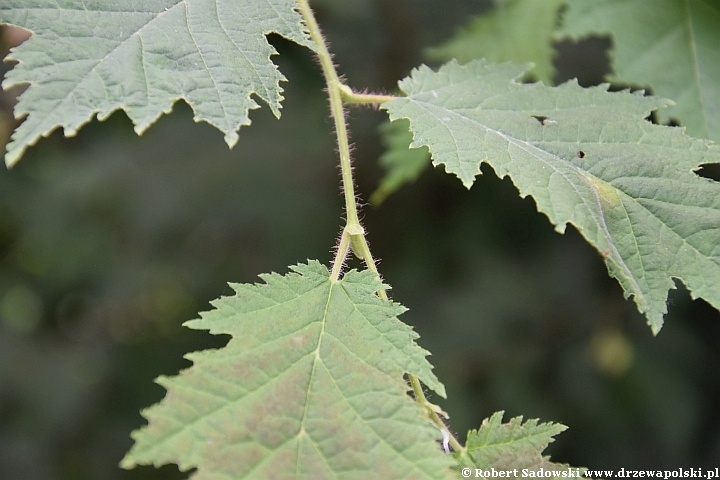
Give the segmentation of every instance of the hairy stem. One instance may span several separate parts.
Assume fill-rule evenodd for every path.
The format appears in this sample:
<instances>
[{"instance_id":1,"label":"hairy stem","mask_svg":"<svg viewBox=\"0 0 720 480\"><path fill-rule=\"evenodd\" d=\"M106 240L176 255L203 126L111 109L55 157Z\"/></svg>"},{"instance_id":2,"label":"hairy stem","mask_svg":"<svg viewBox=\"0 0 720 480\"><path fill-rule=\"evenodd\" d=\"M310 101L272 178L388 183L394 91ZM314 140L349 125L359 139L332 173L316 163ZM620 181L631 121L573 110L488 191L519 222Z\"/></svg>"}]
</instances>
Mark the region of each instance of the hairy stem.
<instances>
[{"instance_id":1,"label":"hairy stem","mask_svg":"<svg viewBox=\"0 0 720 480\"><path fill-rule=\"evenodd\" d=\"M435 405L428 402L424 394L420 381L415 377L411 375L408 375L416 400L421 407L423 407L429 416L430 420L444 432L449 442L449 444L455 452L460 452L464 456L465 449L450 431L445 424L438 413L439 409Z\"/></svg>"},{"instance_id":2,"label":"hairy stem","mask_svg":"<svg viewBox=\"0 0 720 480\"><path fill-rule=\"evenodd\" d=\"M300 12L308 27L311 38L319 49L317 53L327 85L331 112L335 124L342 174L342 179L348 226L360 226L356 205L350 155L348 132L343 105L341 90L341 82L334 67L331 56L316 20L307 0L297 0Z\"/></svg>"},{"instance_id":3,"label":"hairy stem","mask_svg":"<svg viewBox=\"0 0 720 480\"><path fill-rule=\"evenodd\" d=\"M308 28L311 39L318 47L318 55L327 86L331 112L335 125L340 158L341 174L347 218L347 222L342 234L333 264L331 278L334 282L339 280L343 263L350 247L358 257L362 258L368 268L380 278L376 264L371 253L358 217L350 156L349 138L343 102L358 104L377 104L392 100L393 96L355 93L340 81L326 43L307 0L296 0L301 14ZM429 419L442 431L454 450L460 452L463 448L438 415L439 408L429 402L425 396L418 378L408 373L414 393L415 399L427 414ZM378 295L385 300L389 300L385 290L379 290Z\"/></svg>"},{"instance_id":4,"label":"hairy stem","mask_svg":"<svg viewBox=\"0 0 720 480\"><path fill-rule=\"evenodd\" d=\"M378 94L369 94L353 92L349 87L345 85L340 86L342 98L346 103L355 104L381 104L396 98L395 96Z\"/></svg>"},{"instance_id":5,"label":"hairy stem","mask_svg":"<svg viewBox=\"0 0 720 480\"><path fill-rule=\"evenodd\" d=\"M345 230L343 231L337 249L331 273L331 281L338 282L339 280L343 264L347 255L350 245L350 237Z\"/></svg>"}]
</instances>

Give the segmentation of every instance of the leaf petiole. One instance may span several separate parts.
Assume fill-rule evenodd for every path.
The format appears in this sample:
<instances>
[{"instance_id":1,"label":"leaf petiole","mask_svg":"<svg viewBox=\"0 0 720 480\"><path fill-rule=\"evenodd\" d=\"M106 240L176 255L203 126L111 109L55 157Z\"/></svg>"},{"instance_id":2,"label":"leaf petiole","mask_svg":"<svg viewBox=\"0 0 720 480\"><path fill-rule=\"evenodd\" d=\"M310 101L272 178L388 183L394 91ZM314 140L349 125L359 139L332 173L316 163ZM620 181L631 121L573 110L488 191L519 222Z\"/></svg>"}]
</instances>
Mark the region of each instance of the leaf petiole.
<instances>
[{"instance_id":1,"label":"leaf petiole","mask_svg":"<svg viewBox=\"0 0 720 480\"><path fill-rule=\"evenodd\" d=\"M355 104L372 104L377 105L398 98L391 95L356 93L346 85L342 84L339 86L342 98L346 103Z\"/></svg>"}]
</instances>

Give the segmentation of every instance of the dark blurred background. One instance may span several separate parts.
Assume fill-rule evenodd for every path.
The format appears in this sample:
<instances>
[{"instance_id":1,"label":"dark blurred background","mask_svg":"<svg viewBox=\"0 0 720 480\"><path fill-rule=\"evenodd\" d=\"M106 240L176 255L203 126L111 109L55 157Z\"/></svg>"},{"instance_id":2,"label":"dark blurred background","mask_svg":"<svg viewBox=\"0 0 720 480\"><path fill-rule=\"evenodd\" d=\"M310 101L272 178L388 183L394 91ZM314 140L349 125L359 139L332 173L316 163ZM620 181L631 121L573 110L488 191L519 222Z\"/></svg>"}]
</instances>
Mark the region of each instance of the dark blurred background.
<instances>
[{"instance_id":1,"label":"dark blurred background","mask_svg":"<svg viewBox=\"0 0 720 480\"><path fill-rule=\"evenodd\" d=\"M307 51L276 37L270 39L282 55L274 58L288 78L282 120L276 121L267 108L252 112L253 126L241 129L239 146L229 152L219 132L205 124L194 124L190 108L181 102L142 137L137 138L127 117L119 112L103 123L94 121L69 140L57 132L33 147L13 171L0 170L0 480L168 479L187 477L173 466L122 471L116 466L132 443L128 433L144 423L138 411L161 399L165 391L151 381L158 375L171 375L190 364L181 357L188 351L223 345L226 340L180 326L209 306L208 301L231 291L225 282L255 282L260 272L287 272L287 266L310 258L328 263L342 220L342 203L332 129L318 67ZM511 183L486 168L470 192L440 169L427 169L420 179L389 197L379 208L364 207L363 218L373 250L394 299L411 309L400 319L416 328L440 379L446 384L449 399L431 398L450 413L452 429L462 438L495 410L570 426L549 449L555 460L598 469L655 469L719 466L720 458L720 315L702 301L692 301L682 286L671 294L665 327L656 338L607 272L600 256L572 229L559 236L530 199L521 200ZM458 27L490 5L481 0L325 0L313 2L342 74L353 88L392 92L398 80L424 60L423 50L449 38ZM376 131L385 114L369 108L350 111L358 191L367 200L384 172L376 162L383 149ZM557 43L558 82L577 76L584 85L598 84L608 68L608 39L593 39L580 43ZM0 94L0 145L6 141L14 125L10 111L18 89ZM4 29L2 56L19 32Z\"/></svg>"}]
</instances>

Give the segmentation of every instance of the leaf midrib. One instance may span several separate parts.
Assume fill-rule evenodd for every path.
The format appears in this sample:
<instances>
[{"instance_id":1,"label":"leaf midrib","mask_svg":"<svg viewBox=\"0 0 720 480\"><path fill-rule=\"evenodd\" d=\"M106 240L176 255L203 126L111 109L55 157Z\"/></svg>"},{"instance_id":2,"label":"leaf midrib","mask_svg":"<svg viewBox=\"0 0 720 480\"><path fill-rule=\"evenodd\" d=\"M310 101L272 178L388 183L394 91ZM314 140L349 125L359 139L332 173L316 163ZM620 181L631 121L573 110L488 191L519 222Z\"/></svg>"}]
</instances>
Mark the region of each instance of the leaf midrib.
<instances>
[{"instance_id":1,"label":"leaf midrib","mask_svg":"<svg viewBox=\"0 0 720 480\"><path fill-rule=\"evenodd\" d=\"M543 158L531 152L524 147L527 146L551 157L561 163L578 172L580 177L585 178L589 175L605 183L602 179L598 178L569 161L543 150L529 142L512 137L498 130L492 128L466 116L460 114L449 108L421 101L409 96L406 100L413 101L438 120L439 124L443 125L454 138L452 130L436 115L427 107L441 108L445 111L462 119L470 122L486 130L499 136L535 158L562 176L575 191L583 203L587 205L590 212L599 213L601 220L600 222L593 213L594 222L605 238L620 264L626 276L633 284L636 297L646 306L647 301L634 276L620 254L610 233L607 226L603 209L600 207L598 212L588 204L586 199L580 193L574 183L561 172ZM596 187L592 182L588 182L595 196L596 203L595 208L599 207L600 198ZM574 222L568 221L574 225L580 229ZM484 159L484 161L492 165L488 160ZM638 249L636 255L641 256ZM426 142L427 148L432 148ZM458 159L461 155L455 154ZM620 190L613 186L616 190Z\"/></svg>"},{"instance_id":2,"label":"leaf midrib","mask_svg":"<svg viewBox=\"0 0 720 480\"><path fill-rule=\"evenodd\" d=\"M325 334L325 328L328 318L328 312L334 289L339 287L351 303L356 311L362 315L366 322L372 325L362 313L357 310L357 305L342 285L343 281L335 281L329 280L330 285L322 322L322 327L318 339L318 345L315 351L316 357L313 364L306 394L305 407L302 418L301 426L297 434L291 438L299 439L304 435L313 445L321 456L329 471L335 473L326 460L312 438L305 429L305 424L307 417L307 411L310 401L310 396L316 371L319 363L324 367L328 376L339 393L343 401L352 411L357 419L363 423L374 435L376 439L385 445L403 459L416 471L426 477L424 472L403 452L399 451L377 432L373 427L357 410L349 400L334 378L321 356L322 341ZM338 338L330 334L326 334L336 338L345 351L372 368L383 374L387 374L349 350ZM300 467L300 452L301 442L298 440L296 479L299 475ZM385 340L385 336L378 332Z\"/></svg>"},{"instance_id":3,"label":"leaf midrib","mask_svg":"<svg viewBox=\"0 0 720 480\"><path fill-rule=\"evenodd\" d=\"M455 142L455 156L458 160L462 157L458 154L457 142L453 132L444 121L432 110L440 108L444 114L450 114L457 117L461 120L470 122L487 131L495 134L504 139L507 143L515 146L561 175L593 213L592 217L598 229L602 231L606 241L614 254L614 258L621 268L626 278L632 282L636 298L647 308L648 303L637 281L642 280L646 283L645 266L642 267L643 276L636 279L620 254L606 224L604 211L600 203L599 192L593 182L588 182L595 197L595 205L591 205L577 189L575 183L566 176L545 159L545 155L577 172L581 178L591 177L610 186L619 194L637 204L650 216L666 227L678 239L684 244L689 246L697 255L703 258L707 258L695 245L668 225L634 197L612 183L600 178L563 158L542 149L529 141L519 139L481 123L450 108L421 100L412 95L404 98L413 102L436 119L438 124L442 125L452 137ZM637 244L637 238L633 236L635 244L635 253L643 264L645 262ZM633 225L622 200L622 206L627 223L632 229ZM720 265L720 259L711 259L714 263ZM530 150L536 150L544 155L538 155ZM458 162L462 169L463 162ZM576 226L575 222L567 221ZM482 160L488 163L492 165L488 160Z\"/></svg>"},{"instance_id":4,"label":"leaf midrib","mask_svg":"<svg viewBox=\"0 0 720 480\"><path fill-rule=\"evenodd\" d=\"M305 428L313 383L317 369L317 365L321 358L320 351L327 321L328 316L328 312L333 291L338 282L328 279L329 287L325 306L321 323L321 328L318 337L317 346L314 352L314 356L307 388L304 407L300 427L297 434L293 437L300 439L304 435L312 442L311 438L307 433ZM302 442L298 441L297 461L296 468L295 477L298 478L300 470L301 460L300 450ZM324 456L322 461L325 461Z\"/></svg>"}]
</instances>

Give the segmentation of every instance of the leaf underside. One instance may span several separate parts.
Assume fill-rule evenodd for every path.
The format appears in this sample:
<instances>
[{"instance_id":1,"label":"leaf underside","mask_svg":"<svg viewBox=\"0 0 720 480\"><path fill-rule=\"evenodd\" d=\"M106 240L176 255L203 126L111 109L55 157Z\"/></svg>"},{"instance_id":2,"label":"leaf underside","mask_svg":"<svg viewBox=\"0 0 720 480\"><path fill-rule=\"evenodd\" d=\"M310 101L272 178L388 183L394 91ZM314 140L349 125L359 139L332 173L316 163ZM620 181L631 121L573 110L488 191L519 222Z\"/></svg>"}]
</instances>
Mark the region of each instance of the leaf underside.
<instances>
[{"instance_id":1,"label":"leaf underside","mask_svg":"<svg viewBox=\"0 0 720 480\"><path fill-rule=\"evenodd\" d=\"M565 464L559 464L551 462L548 457L543 457L542 453L550 443L554 441L553 437L567 429L564 425L552 423L544 423L538 424L538 420L529 420L523 424L522 417L514 417L507 423L502 423L503 412L497 412L490 418L484 420L479 430L469 431L466 447L468 453L459 459L462 464L486 471L493 469L505 471L516 469L521 477L523 468L536 473L540 470L572 473L581 472L585 469L572 468ZM481 476L477 478L491 478Z\"/></svg>"},{"instance_id":2,"label":"leaf underside","mask_svg":"<svg viewBox=\"0 0 720 480\"><path fill-rule=\"evenodd\" d=\"M395 303L382 300L375 293L386 287L369 271L347 273L340 282L332 282L326 268L316 261L292 267L293 273L264 275L265 285L232 285L237 295L216 300L212 311L201 314L201 319L185 323L188 327L232 336L225 348L192 353L186 356L195 364L175 377L157 379L168 391L163 401L143 412L150 424L132 434L136 443L120 465L127 469L139 464L177 463L182 470L198 468L192 479L289 478L448 478L451 460L438 446L439 431L422 415L420 407L407 395L408 386L402 375L411 372L444 397L444 389L433 374L425 352L413 342L418 335L395 317L406 309Z\"/></svg>"},{"instance_id":3,"label":"leaf underside","mask_svg":"<svg viewBox=\"0 0 720 480\"><path fill-rule=\"evenodd\" d=\"M615 82L652 88L653 94L672 99L677 104L658 112L659 119L663 124L677 119L690 135L711 139L720 144L720 3L716 0L572 0L568 5L562 33L578 38L594 34L601 35L610 34L614 45L610 52L614 73L608 78Z\"/></svg>"},{"instance_id":4,"label":"leaf underside","mask_svg":"<svg viewBox=\"0 0 720 480\"><path fill-rule=\"evenodd\" d=\"M548 85L553 83L555 71L552 61L554 51L552 40L558 21L558 10L565 0L510 0L499 3L491 12L475 18L444 44L428 50L428 56L434 60L446 61L455 59L464 64L472 60L483 58L492 63L512 62L519 63L533 62L535 66L531 73L534 77Z\"/></svg>"},{"instance_id":5,"label":"leaf underside","mask_svg":"<svg viewBox=\"0 0 720 480\"><path fill-rule=\"evenodd\" d=\"M604 256L610 274L618 280L627 296L632 295L640 311L644 312L653 331L657 333L662 325L668 290L674 288L673 277L682 281L696 298L701 297L720 309L720 188L720 184L694 174L701 164L720 163L720 148L702 140L689 138L682 129L655 125L645 120L652 110L664 106L667 101L628 92L608 93L606 85L585 89L571 81L558 87L516 83L527 67L509 65L490 65L480 60L462 66L453 61L435 72L423 65L399 84L406 95L383 105L392 120L409 118L414 136L412 147L429 146L434 165L443 164L448 172L456 174L469 189L483 162L487 162L500 177L510 176L522 196L532 195L539 211L544 213L561 233L569 222Z\"/></svg>"},{"instance_id":6,"label":"leaf underside","mask_svg":"<svg viewBox=\"0 0 720 480\"><path fill-rule=\"evenodd\" d=\"M26 149L62 125L66 136L72 136L96 115L101 121L118 109L124 110L135 125L136 133L142 133L179 99L184 99L194 110L195 120L208 122L222 131L229 146L236 144L240 126L249 124L248 111L259 107L251 95L256 94L279 116L282 97L279 82L285 80L269 57L277 53L264 36L273 32L313 49L293 0L231 0L220 2L213 0L122 0L111 2L96 0L4 0L0 8L0 22L21 27L34 32L30 39L12 51L8 59L19 61L3 83L4 88L25 84L31 85L21 96L15 110L16 118L27 116L12 137L5 159L8 165L16 164Z\"/></svg>"}]
</instances>

